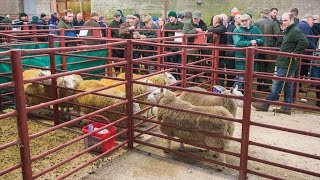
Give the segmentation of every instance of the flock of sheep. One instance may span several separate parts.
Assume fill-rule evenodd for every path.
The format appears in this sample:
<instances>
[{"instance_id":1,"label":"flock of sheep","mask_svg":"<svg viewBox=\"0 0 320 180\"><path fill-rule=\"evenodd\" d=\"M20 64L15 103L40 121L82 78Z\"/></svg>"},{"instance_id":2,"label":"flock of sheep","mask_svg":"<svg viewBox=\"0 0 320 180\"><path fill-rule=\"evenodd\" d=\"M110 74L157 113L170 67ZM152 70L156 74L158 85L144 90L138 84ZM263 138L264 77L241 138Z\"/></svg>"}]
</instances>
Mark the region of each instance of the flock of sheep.
<instances>
[{"instance_id":1,"label":"flock of sheep","mask_svg":"<svg viewBox=\"0 0 320 180\"><path fill-rule=\"evenodd\" d=\"M233 121L226 120L225 118L230 119L236 116L237 107L242 107L243 103L242 100L226 97L201 94L188 91L184 91L178 94L166 89L140 84L133 84L133 97L143 94L149 93L148 97L141 96L139 100L147 100L153 103L185 110L181 111L160 107L155 114L158 120L170 124L175 125L182 128L195 129L212 133L219 135L219 137L214 137L205 133L197 131L188 131L163 125L160 126L160 131L170 137L176 137L183 141L203 145L214 148L223 149L227 149L229 140L222 137L221 136L232 137L235 126ZM85 80L79 75L70 75L57 78L57 85L64 88L58 88L58 98L66 97L80 92L89 91L119 83L120 81L111 79L89 80ZM96 111L87 106L99 109L107 107L122 101L121 99L91 93L73 99L74 104L66 103L60 103L59 106L62 111L70 111L72 108L79 116L80 113L87 114ZM49 101L46 97L50 97L51 79L41 81L41 84L37 83L28 83L24 85L26 96L26 103L31 106ZM142 79L140 81L152 84L167 85L177 84L177 81L172 74L167 72ZM100 91L96 92L105 95L121 97L126 98L126 89L124 84ZM23 75L25 80L43 76L51 75L50 71L35 69L29 69L24 71ZM121 116L117 113L112 113L106 112L101 114L111 121L117 121ZM235 88L228 90L223 88L222 94L238 96L242 96L242 93ZM140 112L146 105L134 103L133 109L134 113ZM120 113L125 113L125 106L124 104L112 110ZM208 90L198 87L190 87L186 89L199 92ZM210 114L213 116L208 116L191 113L185 111L196 111L202 113ZM217 153L220 161L225 162L225 155ZM124 78L126 74L122 73L116 77ZM171 148L171 141L168 139L168 148ZM141 75L134 74L133 78L141 77ZM185 146L180 142L180 150ZM75 104L81 104L80 106Z\"/></svg>"}]
</instances>

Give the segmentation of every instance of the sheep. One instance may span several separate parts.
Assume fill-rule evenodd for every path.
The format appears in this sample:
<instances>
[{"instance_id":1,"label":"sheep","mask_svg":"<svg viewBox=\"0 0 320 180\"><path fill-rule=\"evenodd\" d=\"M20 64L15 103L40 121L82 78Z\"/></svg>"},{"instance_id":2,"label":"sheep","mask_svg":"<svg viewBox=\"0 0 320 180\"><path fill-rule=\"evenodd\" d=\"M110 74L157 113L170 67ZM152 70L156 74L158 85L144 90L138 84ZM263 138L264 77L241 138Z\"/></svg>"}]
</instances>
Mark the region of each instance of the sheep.
<instances>
[{"instance_id":1,"label":"sheep","mask_svg":"<svg viewBox=\"0 0 320 180\"><path fill-rule=\"evenodd\" d=\"M36 105L47 102L48 100L44 98L40 97L36 97L35 95L47 97L51 95L51 90L50 86L38 84L39 83L27 83L25 84L24 85L24 90L26 94L25 96L26 102L26 104L31 105ZM26 80L27 80L39 77L51 75L51 73L52 72L39 69L28 69L23 72L23 79ZM40 81L45 84L49 84L51 83L51 79L47 79L49 80L46 80ZM40 110L34 113L39 114L40 114Z\"/></svg>"},{"instance_id":2,"label":"sheep","mask_svg":"<svg viewBox=\"0 0 320 180\"><path fill-rule=\"evenodd\" d=\"M155 91L153 90L157 89L156 87L143 85L141 84L133 84L133 95L134 97L145 93ZM121 82L120 81L111 79L102 79L101 78L100 83L106 85L111 85L117 83ZM114 87L114 88L120 91L125 93L126 91L125 84ZM142 115L148 117L152 115L152 111L151 109L147 111ZM146 79L142 79L138 81L153 84L150 80ZM146 96L141 97L137 98L137 100L144 101L146 100ZM141 109L143 109L147 107L149 105L140 104Z\"/></svg>"},{"instance_id":3,"label":"sheep","mask_svg":"<svg viewBox=\"0 0 320 180\"><path fill-rule=\"evenodd\" d=\"M170 73L167 72L159 74L152 76L146 78L151 81L155 84L160 85L168 85L172 84L177 83L177 82L176 78ZM116 77L120 78L123 78L124 80L125 76L125 73L121 73ZM133 73L133 78L143 77L141 76L143 75L134 74Z\"/></svg>"},{"instance_id":4,"label":"sheep","mask_svg":"<svg viewBox=\"0 0 320 180\"><path fill-rule=\"evenodd\" d=\"M71 90L59 88L58 91L58 98L62 98L70 96L76 94L76 89L77 89L79 85L83 80L81 76L76 74L71 74L73 75L68 75L63 77L59 77L57 80L57 85L61 87L65 87L70 89L74 89L75 90ZM62 111L66 111L69 112L71 107L72 107L74 111L76 111L77 114L80 115L80 111L79 106L75 105L72 105L68 103L60 103L59 106L60 107ZM71 119L70 115L67 119ZM73 102L74 102L74 100L70 100Z\"/></svg>"},{"instance_id":5,"label":"sheep","mask_svg":"<svg viewBox=\"0 0 320 180\"><path fill-rule=\"evenodd\" d=\"M100 109L117 103L121 101L123 101L119 99L98 95L93 94L89 94L76 98L76 102L86 106L92 106ZM106 86L97 80L86 80L79 83L78 90L84 91L88 91L104 87ZM109 95L112 95L120 97L125 97L126 95L125 93L113 88L110 88L105 90L99 91L97 93ZM107 118L112 122L117 120L121 118L123 116L112 113L106 112L100 113ZM84 114L88 114L95 111L89 108L83 107L81 105L80 109ZM125 113L125 105L122 105L115 108L114 107L114 111L123 113L124 111ZM140 106L136 103L133 104L133 109L134 113L140 111L141 111Z\"/></svg>"},{"instance_id":6,"label":"sheep","mask_svg":"<svg viewBox=\"0 0 320 180\"><path fill-rule=\"evenodd\" d=\"M157 116L158 120L167 123L179 126L185 128L196 129L226 136L232 136L232 134L228 133L228 129L230 126L234 126L234 122L222 120L223 119L209 117L201 115L195 115L191 113L185 112L181 112L165 108L158 108ZM232 114L225 108L221 106L195 106L176 97L174 93L168 90L160 88L154 91L148 95L148 100L152 102L157 104L162 105L200 112L212 114L228 118L233 118ZM170 127L164 126L160 126L161 132L171 137L177 137L181 140L204 145L214 148L225 149L228 147L228 140L222 138L214 137L201 133L195 132L191 132L180 130ZM225 154L218 155L219 160L225 163ZM167 145L168 148L171 148L171 142L172 141L168 140Z\"/></svg>"},{"instance_id":7,"label":"sheep","mask_svg":"<svg viewBox=\"0 0 320 180\"><path fill-rule=\"evenodd\" d=\"M202 94L184 91L180 94L179 99L190 103L196 106L222 106L226 108L232 114L234 118L236 117L237 107L243 107L243 101L241 100L230 98L217 96L209 95ZM231 90L226 90L222 91L222 93L228 95L243 96L241 92L239 92L237 87L233 88L229 89ZM188 89L192 90L201 91L207 91L204 89L199 87L193 86L195 87L189 87Z\"/></svg>"}]
</instances>

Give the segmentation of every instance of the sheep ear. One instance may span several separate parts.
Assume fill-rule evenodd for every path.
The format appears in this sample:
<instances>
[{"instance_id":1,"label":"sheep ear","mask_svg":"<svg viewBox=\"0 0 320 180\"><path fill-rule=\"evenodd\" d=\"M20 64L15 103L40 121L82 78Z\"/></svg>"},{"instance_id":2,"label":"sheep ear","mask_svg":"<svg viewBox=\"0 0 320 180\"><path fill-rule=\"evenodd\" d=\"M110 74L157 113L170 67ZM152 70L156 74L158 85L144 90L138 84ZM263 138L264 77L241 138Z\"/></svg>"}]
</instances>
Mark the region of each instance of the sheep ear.
<instances>
[{"instance_id":1,"label":"sheep ear","mask_svg":"<svg viewBox=\"0 0 320 180\"><path fill-rule=\"evenodd\" d=\"M238 90L238 85L236 85L234 89L237 90Z\"/></svg>"},{"instance_id":2,"label":"sheep ear","mask_svg":"<svg viewBox=\"0 0 320 180\"><path fill-rule=\"evenodd\" d=\"M235 90L235 88L231 87L230 90L231 95Z\"/></svg>"}]
</instances>

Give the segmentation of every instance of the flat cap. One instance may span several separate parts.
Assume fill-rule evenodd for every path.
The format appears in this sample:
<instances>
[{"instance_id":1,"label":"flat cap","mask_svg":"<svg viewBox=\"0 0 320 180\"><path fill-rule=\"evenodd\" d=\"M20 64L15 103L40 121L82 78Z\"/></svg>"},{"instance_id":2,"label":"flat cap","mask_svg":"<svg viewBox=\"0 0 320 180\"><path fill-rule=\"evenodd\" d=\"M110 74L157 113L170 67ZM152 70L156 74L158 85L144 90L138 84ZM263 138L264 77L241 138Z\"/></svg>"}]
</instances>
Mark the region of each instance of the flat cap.
<instances>
[{"instance_id":1,"label":"flat cap","mask_svg":"<svg viewBox=\"0 0 320 180\"><path fill-rule=\"evenodd\" d=\"M240 16L240 18L241 22L243 20L250 20L251 18L251 16L247 14L244 14Z\"/></svg>"},{"instance_id":2,"label":"flat cap","mask_svg":"<svg viewBox=\"0 0 320 180\"><path fill-rule=\"evenodd\" d=\"M194 11L192 14L193 19L194 18L201 19L202 15L200 11Z\"/></svg>"},{"instance_id":3,"label":"flat cap","mask_svg":"<svg viewBox=\"0 0 320 180\"><path fill-rule=\"evenodd\" d=\"M153 19L152 18L150 15L145 16L143 19L142 17L142 22L145 23Z\"/></svg>"},{"instance_id":4,"label":"flat cap","mask_svg":"<svg viewBox=\"0 0 320 180\"><path fill-rule=\"evenodd\" d=\"M269 14L271 12L270 9L264 8L263 11L262 9L260 13L265 14Z\"/></svg>"}]
</instances>

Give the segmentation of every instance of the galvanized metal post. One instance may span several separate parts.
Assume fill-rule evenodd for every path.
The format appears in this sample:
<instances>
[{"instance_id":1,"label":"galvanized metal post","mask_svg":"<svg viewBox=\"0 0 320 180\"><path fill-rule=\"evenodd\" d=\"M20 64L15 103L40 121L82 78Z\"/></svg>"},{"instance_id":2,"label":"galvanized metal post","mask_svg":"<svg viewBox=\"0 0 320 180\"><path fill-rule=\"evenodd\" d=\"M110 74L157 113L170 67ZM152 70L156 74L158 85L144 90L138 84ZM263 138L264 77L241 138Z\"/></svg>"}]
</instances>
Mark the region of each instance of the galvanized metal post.
<instances>
[{"instance_id":1,"label":"galvanized metal post","mask_svg":"<svg viewBox=\"0 0 320 180\"><path fill-rule=\"evenodd\" d=\"M56 78L52 78L54 79L51 79L51 96L53 100L58 99L57 82ZM55 56L54 52L50 52L49 54L50 60L50 68L51 74L56 74L56 65ZM54 125L58 125L59 123L59 115L58 104L54 104L56 105L53 105L53 109ZM53 35L49 35L48 38L49 44L49 48L54 48L54 39Z\"/></svg>"},{"instance_id":2,"label":"galvanized metal post","mask_svg":"<svg viewBox=\"0 0 320 180\"><path fill-rule=\"evenodd\" d=\"M27 112L26 107L24 87L22 71L21 54L21 50L12 50L11 62L12 68L13 80L15 84L14 88L15 98L15 102L17 113L17 122L19 141L21 162L22 164L22 175L24 180L27 180L32 179L32 173L30 153L29 138L27 119Z\"/></svg>"},{"instance_id":3,"label":"galvanized metal post","mask_svg":"<svg viewBox=\"0 0 320 180\"><path fill-rule=\"evenodd\" d=\"M246 50L246 68L244 76L244 81L245 79L244 86L244 102L243 113L242 126L241 147L240 160L240 164L239 179L242 180L246 180L247 173L248 157L249 142L250 124L251 118L250 120L251 110L252 88L252 83L254 67L254 58L255 48L253 47L248 47Z\"/></svg>"},{"instance_id":4,"label":"galvanized metal post","mask_svg":"<svg viewBox=\"0 0 320 180\"><path fill-rule=\"evenodd\" d=\"M127 132L128 140L128 148L131 149L133 148L133 140L134 136L133 127L134 123L133 122L133 86L132 82L133 76L132 78L133 68L132 60L133 58L133 44L131 40L127 40L126 44L125 45L125 58L127 62L126 67L126 72L125 76L127 81L126 88L126 97L128 101L128 102L126 105L126 113L128 117L127 122L128 134Z\"/></svg>"}]
</instances>

